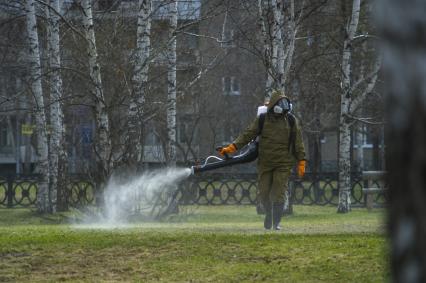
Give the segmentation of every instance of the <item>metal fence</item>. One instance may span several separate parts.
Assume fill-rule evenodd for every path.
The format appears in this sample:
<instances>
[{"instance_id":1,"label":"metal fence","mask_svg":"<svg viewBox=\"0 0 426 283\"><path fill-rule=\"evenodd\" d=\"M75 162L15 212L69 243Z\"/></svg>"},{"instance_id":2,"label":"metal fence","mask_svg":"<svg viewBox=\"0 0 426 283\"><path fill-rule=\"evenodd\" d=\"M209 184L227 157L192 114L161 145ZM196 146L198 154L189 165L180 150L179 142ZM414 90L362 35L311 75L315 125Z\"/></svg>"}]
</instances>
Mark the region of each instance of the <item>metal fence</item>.
<instances>
[{"instance_id":1,"label":"metal fence","mask_svg":"<svg viewBox=\"0 0 426 283\"><path fill-rule=\"evenodd\" d=\"M209 174L211 175L193 176L179 184L178 189L174 195L180 204L215 205L256 204L257 192L257 182L255 174L236 174L232 175L218 174ZM289 184L290 197L293 204L316 205L338 205L338 173L309 174L308 172L302 180L292 177ZM35 206L38 187L38 175L10 175L8 176L0 176L0 207L28 207ZM74 176L68 181L64 191L66 200L69 206L76 207L99 204L100 194L93 183L83 176ZM364 182L360 173L353 173L351 177L351 198L353 206L365 206L366 196L361 188L368 186ZM374 202L376 206L383 206L386 202L387 197L385 192L378 192L375 197ZM373 185L381 188L385 185L377 180Z\"/></svg>"}]
</instances>

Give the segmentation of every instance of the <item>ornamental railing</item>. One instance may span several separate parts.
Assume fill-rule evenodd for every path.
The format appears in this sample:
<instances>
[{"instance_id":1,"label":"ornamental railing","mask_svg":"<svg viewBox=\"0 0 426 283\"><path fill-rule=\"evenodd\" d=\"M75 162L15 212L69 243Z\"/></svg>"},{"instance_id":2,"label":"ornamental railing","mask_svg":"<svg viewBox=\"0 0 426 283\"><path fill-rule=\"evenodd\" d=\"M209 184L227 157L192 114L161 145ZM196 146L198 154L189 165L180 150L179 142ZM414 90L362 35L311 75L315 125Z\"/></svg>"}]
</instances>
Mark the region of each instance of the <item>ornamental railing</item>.
<instances>
[{"instance_id":1,"label":"ornamental railing","mask_svg":"<svg viewBox=\"0 0 426 283\"><path fill-rule=\"evenodd\" d=\"M174 200L180 204L215 205L240 205L257 203L257 176L253 174L210 174L208 175L192 176L180 184L173 195ZM307 173L302 180L291 176L289 184L290 199L293 204L314 205L338 205L338 173L325 173L317 174ZM36 205L39 177L35 175L9 175L0 177L0 207L30 207ZM86 176L72 176L61 191L68 206L75 207L81 207L87 205L100 205L102 197L101 192L96 190L96 186ZM363 187L367 187L360 173L352 173L351 178L351 202L353 206L365 206L367 196L363 191ZM373 198L374 206L383 206L387 200L386 191L379 191ZM379 180L374 183L368 183L369 187L374 186L380 188L384 187L383 183Z\"/></svg>"}]
</instances>

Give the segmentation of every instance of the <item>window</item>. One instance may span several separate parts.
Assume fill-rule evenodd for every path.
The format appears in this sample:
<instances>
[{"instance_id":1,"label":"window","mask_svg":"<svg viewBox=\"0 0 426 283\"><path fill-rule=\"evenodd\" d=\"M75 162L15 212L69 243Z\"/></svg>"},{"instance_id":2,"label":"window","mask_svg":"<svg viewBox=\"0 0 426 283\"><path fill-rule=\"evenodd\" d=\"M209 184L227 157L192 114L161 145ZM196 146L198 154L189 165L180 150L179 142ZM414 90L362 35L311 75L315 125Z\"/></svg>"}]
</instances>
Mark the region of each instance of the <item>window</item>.
<instances>
[{"instance_id":1,"label":"window","mask_svg":"<svg viewBox=\"0 0 426 283\"><path fill-rule=\"evenodd\" d=\"M182 143L186 143L188 141L187 130L187 124L185 122L181 121L181 123L179 125L179 142Z\"/></svg>"},{"instance_id":2,"label":"window","mask_svg":"<svg viewBox=\"0 0 426 283\"><path fill-rule=\"evenodd\" d=\"M2 13L5 12L15 15L21 15L24 13L23 4L18 2L22 2L24 1L20 1L2 0L4 1L0 1L0 10Z\"/></svg>"},{"instance_id":3,"label":"window","mask_svg":"<svg viewBox=\"0 0 426 283\"><path fill-rule=\"evenodd\" d=\"M354 133L354 138L353 136L354 143L354 147L357 148L360 144L364 148L372 148L373 144L373 140L374 136L371 128L366 125L361 125Z\"/></svg>"},{"instance_id":4,"label":"window","mask_svg":"<svg viewBox=\"0 0 426 283\"><path fill-rule=\"evenodd\" d=\"M199 0L179 0L178 3L178 15L179 19L184 20L194 20L200 18L201 5L201 1Z\"/></svg>"},{"instance_id":5,"label":"window","mask_svg":"<svg viewBox=\"0 0 426 283\"><path fill-rule=\"evenodd\" d=\"M0 122L0 147L7 147L12 145L12 142L10 133L8 130L8 128L7 123L4 123Z\"/></svg>"},{"instance_id":6,"label":"window","mask_svg":"<svg viewBox=\"0 0 426 283\"><path fill-rule=\"evenodd\" d=\"M120 1L118 0L98 0L98 9L102 11L107 10L117 10L118 6L119 8Z\"/></svg>"},{"instance_id":7,"label":"window","mask_svg":"<svg viewBox=\"0 0 426 283\"><path fill-rule=\"evenodd\" d=\"M225 30L222 35L222 38L221 47L226 48L230 48L235 47L234 36L234 30L232 29L225 29Z\"/></svg>"},{"instance_id":8,"label":"window","mask_svg":"<svg viewBox=\"0 0 426 283\"><path fill-rule=\"evenodd\" d=\"M223 93L226 95L240 95L240 85L238 79L235 77L224 77L222 78L223 88Z\"/></svg>"},{"instance_id":9,"label":"window","mask_svg":"<svg viewBox=\"0 0 426 283\"><path fill-rule=\"evenodd\" d=\"M199 33L198 27L196 26L191 26L185 31L189 33L190 34L184 34L184 38L180 44L184 44L183 45L186 50L186 52L192 53L192 55L195 51L194 50L198 48L198 37L194 35L198 35Z\"/></svg>"},{"instance_id":10,"label":"window","mask_svg":"<svg viewBox=\"0 0 426 283\"><path fill-rule=\"evenodd\" d=\"M177 128L178 130L177 134L178 136L178 141L181 143L190 143L197 135L197 128L195 124L194 123L194 119L192 115L184 115L179 117L178 122Z\"/></svg>"},{"instance_id":11,"label":"window","mask_svg":"<svg viewBox=\"0 0 426 283\"><path fill-rule=\"evenodd\" d=\"M155 134L154 129L153 130L148 132L145 137L145 145L157 145L161 142L158 139L157 135Z\"/></svg>"},{"instance_id":12,"label":"window","mask_svg":"<svg viewBox=\"0 0 426 283\"><path fill-rule=\"evenodd\" d=\"M220 144L222 145L226 145L232 142L231 138L230 129L226 126L221 129L223 130L219 132L219 136L218 136Z\"/></svg>"},{"instance_id":13,"label":"window","mask_svg":"<svg viewBox=\"0 0 426 283\"><path fill-rule=\"evenodd\" d=\"M223 127L221 132L220 132L218 137L221 144L226 145L227 145L234 141L238 136L240 131L240 126L239 128L237 124L230 124L226 123L226 126Z\"/></svg>"},{"instance_id":14,"label":"window","mask_svg":"<svg viewBox=\"0 0 426 283\"><path fill-rule=\"evenodd\" d=\"M200 18L201 4L201 0L178 0L178 20L195 20ZM159 0L154 0L152 5L154 17L156 19L167 19L168 15L168 5L167 1Z\"/></svg>"},{"instance_id":15,"label":"window","mask_svg":"<svg viewBox=\"0 0 426 283\"><path fill-rule=\"evenodd\" d=\"M306 38L306 42L307 46L311 47L312 46L314 42L314 38L310 33L309 31Z\"/></svg>"},{"instance_id":16,"label":"window","mask_svg":"<svg viewBox=\"0 0 426 283\"><path fill-rule=\"evenodd\" d=\"M7 132L7 128L4 126L0 124L0 146L2 146L3 147L8 145Z\"/></svg>"},{"instance_id":17,"label":"window","mask_svg":"<svg viewBox=\"0 0 426 283\"><path fill-rule=\"evenodd\" d=\"M75 0L64 0L63 5L71 6L75 4Z\"/></svg>"}]
</instances>

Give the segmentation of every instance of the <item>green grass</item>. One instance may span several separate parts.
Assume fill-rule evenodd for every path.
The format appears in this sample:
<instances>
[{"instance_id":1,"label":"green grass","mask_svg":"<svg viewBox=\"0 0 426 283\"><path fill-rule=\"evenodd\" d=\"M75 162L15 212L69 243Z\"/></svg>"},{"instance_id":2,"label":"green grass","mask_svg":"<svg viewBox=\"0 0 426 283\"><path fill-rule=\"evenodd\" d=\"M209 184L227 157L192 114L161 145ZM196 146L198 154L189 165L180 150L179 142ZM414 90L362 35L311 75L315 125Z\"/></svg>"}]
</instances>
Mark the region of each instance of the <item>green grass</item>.
<instances>
[{"instance_id":1,"label":"green grass","mask_svg":"<svg viewBox=\"0 0 426 283\"><path fill-rule=\"evenodd\" d=\"M27 209L0 209L0 281L11 282L103 281L158 282L301 282L382 282L388 279L387 258L387 240L384 234L384 210L375 210L369 214L365 209L354 209L350 214L336 214L336 207L296 206L294 215L283 219L283 232L263 231L262 226L262 216L257 215L253 206L191 206L181 208L180 214L162 222L133 222L125 228L105 228L91 229L86 225L72 225L67 222L73 218L74 213L61 214L41 217Z\"/></svg>"}]
</instances>

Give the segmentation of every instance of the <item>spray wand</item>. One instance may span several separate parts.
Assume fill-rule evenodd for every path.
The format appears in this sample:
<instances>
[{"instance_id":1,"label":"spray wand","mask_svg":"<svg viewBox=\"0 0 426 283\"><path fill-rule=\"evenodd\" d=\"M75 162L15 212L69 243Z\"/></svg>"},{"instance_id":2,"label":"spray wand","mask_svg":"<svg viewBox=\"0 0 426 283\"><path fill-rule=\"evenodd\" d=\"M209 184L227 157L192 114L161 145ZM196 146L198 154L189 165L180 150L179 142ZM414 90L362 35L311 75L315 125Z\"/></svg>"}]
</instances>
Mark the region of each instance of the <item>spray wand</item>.
<instances>
[{"instance_id":1,"label":"spray wand","mask_svg":"<svg viewBox=\"0 0 426 283\"><path fill-rule=\"evenodd\" d=\"M194 175L199 173L216 169L229 166L251 162L257 159L258 153L258 146L256 141L252 141L241 149L239 154L231 157L227 154L224 155L224 158L221 158L214 155L208 156L205 161L203 165L195 165L191 167L191 174ZM223 148L221 147L217 147L216 150L219 151Z\"/></svg>"}]
</instances>

